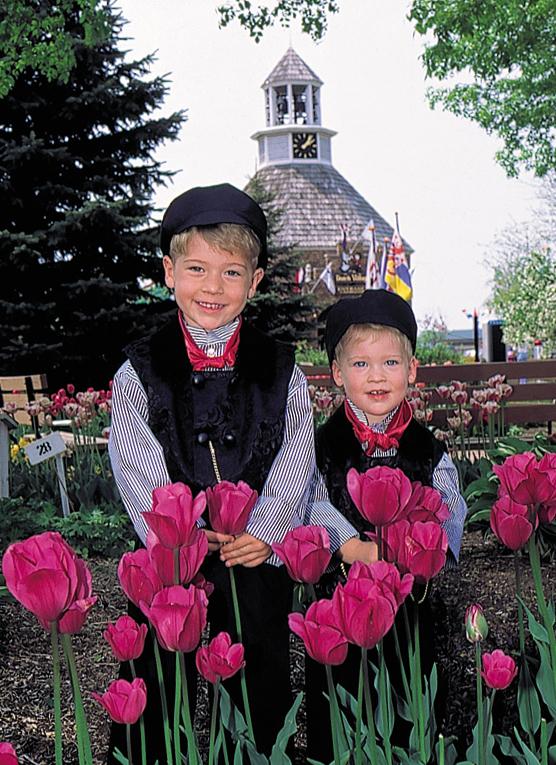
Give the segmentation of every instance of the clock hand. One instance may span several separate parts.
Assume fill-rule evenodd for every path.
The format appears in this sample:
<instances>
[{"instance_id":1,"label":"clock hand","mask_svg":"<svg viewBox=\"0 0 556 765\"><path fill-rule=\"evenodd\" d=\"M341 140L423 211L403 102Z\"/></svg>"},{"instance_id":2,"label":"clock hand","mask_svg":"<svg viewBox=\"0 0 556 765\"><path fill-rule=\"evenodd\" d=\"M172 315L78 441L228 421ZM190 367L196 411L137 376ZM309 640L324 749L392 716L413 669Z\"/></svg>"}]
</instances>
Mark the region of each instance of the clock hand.
<instances>
[{"instance_id":1,"label":"clock hand","mask_svg":"<svg viewBox=\"0 0 556 765\"><path fill-rule=\"evenodd\" d=\"M306 149L310 147L314 142L314 136L308 136L307 138L301 146L302 149Z\"/></svg>"}]
</instances>

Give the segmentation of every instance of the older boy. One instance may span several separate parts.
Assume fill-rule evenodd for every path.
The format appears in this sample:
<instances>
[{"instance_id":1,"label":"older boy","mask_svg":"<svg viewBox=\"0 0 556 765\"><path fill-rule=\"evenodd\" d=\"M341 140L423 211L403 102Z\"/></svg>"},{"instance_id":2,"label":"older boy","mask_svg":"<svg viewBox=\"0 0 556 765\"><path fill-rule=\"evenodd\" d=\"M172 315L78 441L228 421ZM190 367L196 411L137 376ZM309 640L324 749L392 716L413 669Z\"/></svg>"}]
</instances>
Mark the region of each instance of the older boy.
<instances>
[{"instance_id":1,"label":"older boy","mask_svg":"<svg viewBox=\"0 0 556 765\"><path fill-rule=\"evenodd\" d=\"M399 468L413 481L432 486L440 492L450 511L450 518L444 522L453 563L458 557L467 507L459 491L457 471L443 444L436 440L428 429L417 422L405 397L409 385L416 381L417 365L415 357L417 326L411 306L396 294L383 290L369 290L357 298L342 299L329 310L325 330L325 343L335 383L345 391L345 402L318 431L316 439L317 463L333 504L363 537L370 527L357 510L348 493L345 476L351 467L362 473L373 466L384 465ZM322 703L323 678L321 668L308 661L307 673L308 756L325 761L330 760L331 746L319 725L319 720L326 711ZM337 681L353 690L357 687L358 657L357 662L338 668ZM377 559L375 543L360 541L358 558L367 562ZM339 575L326 575L321 586L333 586ZM306 520L313 522L309 506Z\"/></svg>"},{"instance_id":2,"label":"older boy","mask_svg":"<svg viewBox=\"0 0 556 765\"><path fill-rule=\"evenodd\" d=\"M302 521L314 459L312 412L305 378L294 362L293 350L254 329L242 320L241 313L263 277L267 259L266 239L267 225L263 211L250 196L228 184L190 189L173 200L163 218L160 237L166 285L173 291L178 308L175 316L161 331L126 348L128 359L118 371L114 381L110 454L117 485L140 540L145 544L147 528L140 513L150 510L152 489L180 480L189 485L194 494L221 479L246 482L260 493L244 534L235 539L206 529L210 552L202 572L216 587L208 602L211 631L235 632L227 566L235 566L246 656L246 674L258 750L269 753L291 703L287 617L291 604L291 583L270 546ZM148 763L165 762L160 718L156 708L147 723ZM336 519L331 537L336 548L353 536L353 527ZM227 680L227 688L242 709L238 679ZM318 508L319 520L335 511L324 501ZM151 693L150 709L159 692L155 685ZM112 739L123 750L123 740Z\"/></svg>"}]
</instances>

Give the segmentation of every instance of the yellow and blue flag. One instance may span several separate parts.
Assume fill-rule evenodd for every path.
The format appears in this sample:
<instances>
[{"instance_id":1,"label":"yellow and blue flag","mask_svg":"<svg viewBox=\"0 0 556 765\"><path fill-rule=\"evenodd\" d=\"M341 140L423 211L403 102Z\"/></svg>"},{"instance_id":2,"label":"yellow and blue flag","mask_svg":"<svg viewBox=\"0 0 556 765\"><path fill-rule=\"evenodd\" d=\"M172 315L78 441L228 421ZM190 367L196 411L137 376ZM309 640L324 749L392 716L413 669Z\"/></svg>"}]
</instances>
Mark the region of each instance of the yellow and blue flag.
<instances>
[{"instance_id":1,"label":"yellow and blue flag","mask_svg":"<svg viewBox=\"0 0 556 765\"><path fill-rule=\"evenodd\" d=\"M411 278L406 258L402 240L398 232L394 230L387 258L385 278L385 286L387 290L394 292L399 295L408 302L412 297L412 289Z\"/></svg>"}]
</instances>

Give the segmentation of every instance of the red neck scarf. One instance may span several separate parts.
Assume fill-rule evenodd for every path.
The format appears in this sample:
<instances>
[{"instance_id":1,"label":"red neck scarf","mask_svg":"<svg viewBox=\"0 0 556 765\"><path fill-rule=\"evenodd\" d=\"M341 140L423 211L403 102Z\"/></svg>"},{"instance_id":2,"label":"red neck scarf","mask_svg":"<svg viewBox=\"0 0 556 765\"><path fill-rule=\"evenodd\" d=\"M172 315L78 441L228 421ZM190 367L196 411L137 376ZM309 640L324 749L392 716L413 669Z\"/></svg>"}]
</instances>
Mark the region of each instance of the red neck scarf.
<instances>
[{"instance_id":1,"label":"red neck scarf","mask_svg":"<svg viewBox=\"0 0 556 765\"><path fill-rule=\"evenodd\" d=\"M226 367L234 367L239 344L239 336L242 320L240 316L238 324L232 335L227 342L222 355L217 357L210 357L201 349L196 344L187 328L181 312L178 313L180 326L183 334L188 357L194 371L199 371L208 367L220 369Z\"/></svg>"},{"instance_id":2,"label":"red neck scarf","mask_svg":"<svg viewBox=\"0 0 556 765\"><path fill-rule=\"evenodd\" d=\"M359 420L346 399L344 403L345 411L347 418L352 425L356 437L361 444L367 443L365 450L366 456L371 456L377 448L385 451L399 446L399 439L409 424L412 418L412 409L406 399L404 399L389 423L384 433L376 432L368 425Z\"/></svg>"}]
</instances>

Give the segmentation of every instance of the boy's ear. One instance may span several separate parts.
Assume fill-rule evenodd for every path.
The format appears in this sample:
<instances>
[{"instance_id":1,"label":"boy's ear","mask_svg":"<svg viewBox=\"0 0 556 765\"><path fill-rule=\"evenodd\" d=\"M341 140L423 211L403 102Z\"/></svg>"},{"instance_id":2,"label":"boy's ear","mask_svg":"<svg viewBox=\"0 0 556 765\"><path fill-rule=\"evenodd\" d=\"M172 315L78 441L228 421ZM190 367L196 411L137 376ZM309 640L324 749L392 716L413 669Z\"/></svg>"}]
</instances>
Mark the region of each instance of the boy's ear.
<instances>
[{"instance_id":1,"label":"boy's ear","mask_svg":"<svg viewBox=\"0 0 556 765\"><path fill-rule=\"evenodd\" d=\"M417 359L413 356L409 364L408 373L408 384L412 385L416 381L418 364Z\"/></svg>"},{"instance_id":2,"label":"boy's ear","mask_svg":"<svg viewBox=\"0 0 556 765\"><path fill-rule=\"evenodd\" d=\"M250 286L248 292L248 298L252 298L255 294L258 286L264 276L265 271L261 268L257 268L254 272L252 278Z\"/></svg>"},{"instance_id":3,"label":"boy's ear","mask_svg":"<svg viewBox=\"0 0 556 765\"><path fill-rule=\"evenodd\" d=\"M169 289L173 289L175 285L174 272L174 265L171 258L168 256L163 256L163 264L165 276L165 284Z\"/></svg>"},{"instance_id":4,"label":"boy's ear","mask_svg":"<svg viewBox=\"0 0 556 765\"><path fill-rule=\"evenodd\" d=\"M331 369L332 373L333 380L337 387L343 387L343 380L340 367L336 360L333 360Z\"/></svg>"}]
</instances>

